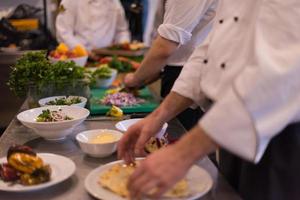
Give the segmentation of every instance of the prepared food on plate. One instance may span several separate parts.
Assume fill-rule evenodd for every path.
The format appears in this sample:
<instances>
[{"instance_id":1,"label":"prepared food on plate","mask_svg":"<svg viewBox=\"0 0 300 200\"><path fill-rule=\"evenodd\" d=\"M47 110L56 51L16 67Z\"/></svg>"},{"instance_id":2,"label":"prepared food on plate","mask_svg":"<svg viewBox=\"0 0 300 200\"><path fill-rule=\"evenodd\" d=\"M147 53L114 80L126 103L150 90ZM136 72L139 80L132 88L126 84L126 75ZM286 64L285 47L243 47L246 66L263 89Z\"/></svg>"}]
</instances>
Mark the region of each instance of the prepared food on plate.
<instances>
[{"instance_id":1,"label":"prepared food on plate","mask_svg":"<svg viewBox=\"0 0 300 200\"><path fill-rule=\"evenodd\" d=\"M57 110L51 111L48 109L44 110L41 111L43 112L39 115L38 116L36 120L38 122L56 122L68 120L72 120L73 118L69 116L66 115L61 109Z\"/></svg>"},{"instance_id":2,"label":"prepared food on plate","mask_svg":"<svg viewBox=\"0 0 300 200\"><path fill-rule=\"evenodd\" d=\"M45 104L47 105L69 105L81 103L83 101L78 97L64 97L60 98L55 98L55 99L50 101Z\"/></svg>"},{"instance_id":3,"label":"prepared food on plate","mask_svg":"<svg viewBox=\"0 0 300 200\"><path fill-rule=\"evenodd\" d=\"M167 146L168 142L167 139L163 138L161 138L151 137L147 143L146 144L144 150L148 153L152 153L157 150L166 146Z\"/></svg>"},{"instance_id":4,"label":"prepared food on plate","mask_svg":"<svg viewBox=\"0 0 300 200\"><path fill-rule=\"evenodd\" d=\"M108 94L104 97L104 98L100 100L101 104L106 105L113 105L121 107L132 106L139 105L137 104L145 103L145 100L137 97L132 94L133 93L121 92L116 92L118 93Z\"/></svg>"},{"instance_id":5,"label":"prepared food on plate","mask_svg":"<svg viewBox=\"0 0 300 200\"><path fill-rule=\"evenodd\" d=\"M127 165L121 164L119 163L114 165L106 171L101 174L100 175L99 184L103 187L120 196L125 197L129 197L129 192L127 188L128 179L133 173L136 168L139 164L138 160L135 165ZM182 179L177 183L168 191L163 195L164 197L175 198L181 198L186 197L190 195L190 193L187 180L186 179ZM156 191L152 191L153 193Z\"/></svg>"},{"instance_id":6,"label":"prepared food on plate","mask_svg":"<svg viewBox=\"0 0 300 200\"><path fill-rule=\"evenodd\" d=\"M50 181L51 174L51 170L50 166L44 163L43 161L30 147L21 145L15 145L10 147L7 153L7 163L0 163L0 179L6 182L11 182L18 183L24 185L35 185Z\"/></svg>"},{"instance_id":7,"label":"prepared food on plate","mask_svg":"<svg viewBox=\"0 0 300 200\"><path fill-rule=\"evenodd\" d=\"M66 60L72 58L77 58L79 57L88 56L88 54L86 50L83 46L79 45L76 46L72 49L69 48L66 44L62 43L60 43L55 50L51 51L49 55L50 55L50 57L61 60Z\"/></svg>"}]
</instances>

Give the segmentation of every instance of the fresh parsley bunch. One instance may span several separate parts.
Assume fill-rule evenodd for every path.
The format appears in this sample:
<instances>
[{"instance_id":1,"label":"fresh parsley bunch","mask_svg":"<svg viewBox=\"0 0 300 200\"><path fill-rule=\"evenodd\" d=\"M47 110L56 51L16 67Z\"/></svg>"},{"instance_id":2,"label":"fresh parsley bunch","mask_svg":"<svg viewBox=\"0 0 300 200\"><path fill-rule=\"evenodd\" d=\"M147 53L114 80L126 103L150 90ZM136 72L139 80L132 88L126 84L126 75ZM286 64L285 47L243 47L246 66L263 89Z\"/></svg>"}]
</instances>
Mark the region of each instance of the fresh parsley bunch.
<instances>
[{"instance_id":1,"label":"fresh parsley bunch","mask_svg":"<svg viewBox=\"0 0 300 200\"><path fill-rule=\"evenodd\" d=\"M9 88L19 97L25 97L28 91L29 85L34 85L38 87L38 88L42 88L50 84L55 84L59 89L59 87L63 88L67 83L75 84L77 80L85 80L86 77L84 68L78 66L73 62L64 62L60 61L54 64L50 63L46 56L46 52L42 51L38 51L36 52L30 52L25 54L17 61L10 74L8 84ZM89 80L86 80L88 85Z\"/></svg>"}]
</instances>

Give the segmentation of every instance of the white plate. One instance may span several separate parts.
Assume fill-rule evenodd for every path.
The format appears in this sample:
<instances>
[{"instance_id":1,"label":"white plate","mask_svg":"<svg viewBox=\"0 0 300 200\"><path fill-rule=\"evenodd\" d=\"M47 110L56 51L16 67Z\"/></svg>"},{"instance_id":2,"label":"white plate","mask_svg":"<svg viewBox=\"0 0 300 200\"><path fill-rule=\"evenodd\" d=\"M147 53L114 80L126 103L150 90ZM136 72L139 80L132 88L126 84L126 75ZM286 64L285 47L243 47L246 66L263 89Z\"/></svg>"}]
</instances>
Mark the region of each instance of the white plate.
<instances>
[{"instance_id":1,"label":"white plate","mask_svg":"<svg viewBox=\"0 0 300 200\"><path fill-rule=\"evenodd\" d=\"M71 176L72 176L75 171L76 167L73 161L66 157L54 154L44 153L39 153L38 156L41 157L45 164L49 164L51 168L52 171L51 176L51 180L48 182L36 185L30 186L24 186L20 184L18 184L10 185L10 182L5 182L1 180L0 181L0 190L4 191L19 192L24 192L37 190L46 188L59 183L65 180ZM6 157L4 157L0 159L0 163L2 163L7 162L7 161Z\"/></svg>"},{"instance_id":2,"label":"white plate","mask_svg":"<svg viewBox=\"0 0 300 200\"><path fill-rule=\"evenodd\" d=\"M213 181L210 175L202 168L196 165L194 165L188 172L186 176L189 186L192 195L187 198L177 198L172 200L193 200L201 197L207 193L212 187L213 183ZM127 199L117 195L110 191L100 186L98 182L99 182L99 178L101 174L102 173L107 170L113 165L117 163L124 162L122 161L115 161L99 167L95 169L89 173L85 180L85 187L88 192L93 196L96 198L104 200L127 200ZM170 200L170 198L161 198L164 199L168 199Z\"/></svg>"},{"instance_id":3,"label":"white plate","mask_svg":"<svg viewBox=\"0 0 300 200\"><path fill-rule=\"evenodd\" d=\"M134 124L143 119L144 118L133 118L135 119L130 119L121 121L119 122L115 125L116 129L120 130L118 131L126 132L130 126L134 125ZM161 138L166 136L165 133L167 129L168 125L166 122L163 126L163 127L156 135L156 137Z\"/></svg>"}]
</instances>

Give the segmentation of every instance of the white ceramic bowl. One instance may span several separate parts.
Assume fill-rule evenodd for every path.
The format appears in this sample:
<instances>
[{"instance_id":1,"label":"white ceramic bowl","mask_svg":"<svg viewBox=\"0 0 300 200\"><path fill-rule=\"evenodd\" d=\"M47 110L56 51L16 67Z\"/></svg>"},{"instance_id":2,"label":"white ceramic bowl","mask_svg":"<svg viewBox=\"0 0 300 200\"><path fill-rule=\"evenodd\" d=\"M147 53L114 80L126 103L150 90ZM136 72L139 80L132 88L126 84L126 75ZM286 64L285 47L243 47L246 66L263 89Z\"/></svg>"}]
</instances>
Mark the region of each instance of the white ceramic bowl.
<instances>
[{"instance_id":1,"label":"white ceramic bowl","mask_svg":"<svg viewBox=\"0 0 300 200\"><path fill-rule=\"evenodd\" d=\"M54 101L56 99L66 98L66 96L54 96L52 97L47 97L39 100L38 102L40 106L50 106L46 104L50 101ZM79 97L81 101L81 103L73 104L70 105L74 106L78 106L84 108L87 102L87 99L85 97L77 96L69 96L70 98L74 98Z\"/></svg>"},{"instance_id":2,"label":"white ceramic bowl","mask_svg":"<svg viewBox=\"0 0 300 200\"><path fill-rule=\"evenodd\" d=\"M113 82L116 78L117 76L117 70L113 69L112 68L112 73L110 78L97 78L96 81L96 87L99 88L107 88L111 86Z\"/></svg>"},{"instance_id":3,"label":"white ceramic bowl","mask_svg":"<svg viewBox=\"0 0 300 200\"><path fill-rule=\"evenodd\" d=\"M144 118L134 118L136 119L132 119L124 120L119 122L115 125L116 129L117 129L122 132L126 132L130 126L131 126L139 121L143 119ZM169 124L165 123L162 128L156 135L157 138L166 138L167 136L166 130L167 130L168 125Z\"/></svg>"},{"instance_id":4,"label":"white ceramic bowl","mask_svg":"<svg viewBox=\"0 0 300 200\"><path fill-rule=\"evenodd\" d=\"M97 78L96 81L96 85L93 87L98 88L106 88L110 87L115 79L116 79L118 72L116 69L112 69L111 67L112 73L112 74L110 78ZM96 71L96 70L100 68L97 67L91 67L86 69L92 72L92 73Z\"/></svg>"},{"instance_id":5,"label":"white ceramic bowl","mask_svg":"<svg viewBox=\"0 0 300 200\"><path fill-rule=\"evenodd\" d=\"M24 125L29 128L33 129L35 133L48 140L59 140L63 139L68 135L72 133L73 129L84 121L88 117L90 113L87 109L75 106L48 106L44 107L36 108L28 110L22 112L17 115L17 119ZM62 112L68 116L73 118L72 120L68 120L56 122L37 122L36 120L38 115L42 113L42 111L47 109L51 110L50 111L62 109Z\"/></svg>"},{"instance_id":6,"label":"white ceramic bowl","mask_svg":"<svg viewBox=\"0 0 300 200\"><path fill-rule=\"evenodd\" d=\"M69 58L65 60L63 60L51 57L52 56L47 57L49 58L50 62L55 63L59 61L63 61L67 62L69 61L73 61L77 64L76 65L83 67L85 66L87 62L88 56L85 56L73 58Z\"/></svg>"},{"instance_id":7,"label":"white ceramic bowl","mask_svg":"<svg viewBox=\"0 0 300 200\"><path fill-rule=\"evenodd\" d=\"M115 152L117 148L117 144L123 135L124 134L118 131L106 129L96 129L94 130L90 130L79 133L76 137L76 139L78 142L83 152L89 155L89 156L101 158L101 157L105 157L109 156ZM106 132L107 133L108 132L117 136L117 140L113 141L115 142L97 144L93 143L90 142L92 138L93 138Z\"/></svg>"}]
</instances>

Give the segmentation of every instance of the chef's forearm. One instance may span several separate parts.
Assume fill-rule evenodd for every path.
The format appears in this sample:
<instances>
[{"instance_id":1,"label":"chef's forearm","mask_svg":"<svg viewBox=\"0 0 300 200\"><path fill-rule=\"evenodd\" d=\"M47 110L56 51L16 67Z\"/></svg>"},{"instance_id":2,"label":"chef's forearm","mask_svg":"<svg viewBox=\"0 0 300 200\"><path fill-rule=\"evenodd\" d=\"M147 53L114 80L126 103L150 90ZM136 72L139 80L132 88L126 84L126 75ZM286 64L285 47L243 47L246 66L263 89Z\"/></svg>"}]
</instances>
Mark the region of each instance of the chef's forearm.
<instances>
[{"instance_id":1,"label":"chef's forearm","mask_svg":"<svg viewBox=\"0 0 300 200\"><path fill-rule=\"evenodd\" d=\"M178 43L165 39L159 36L158 36L153 43L151 47L138 70L134 73L134 77L138 82L142 84L146 84L149 80L154 80L152 79L159 76L156 75L158 75L166 64L168 59L176 49L178 45Z\"/></svg>"},{"instance_id":2,"label":"chef's forearm","mask_svg":"<svg viewBox=\"0 0 300 200\"><path fill-rule=\"evenodd\" d=\"M166 122L170 120L176 116L180 113L187 108L192 105L193 101L192 100L181 95L175 92L171 92L164 100L162 103L151 115L156 118L163 122Z\"/></svg>"},{"instance_id":3,"label":"chef's forearm","mask_svg":"<svg viewBox=\"0 0 300 200\"><path fill-rule=\"evenodd\" d=\"M174 144L175 146L178 150L177 152L179 153L181 158L190 165L194 164L194 163L202 158L206 155L212 152L217 149L217 145L204 131L199 125L197 125L190 131L181 138L178 142Z\"/></svg>"}]
</instances>

